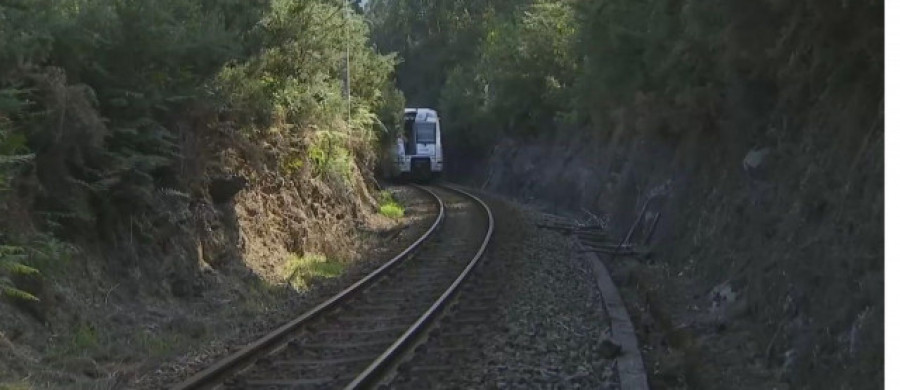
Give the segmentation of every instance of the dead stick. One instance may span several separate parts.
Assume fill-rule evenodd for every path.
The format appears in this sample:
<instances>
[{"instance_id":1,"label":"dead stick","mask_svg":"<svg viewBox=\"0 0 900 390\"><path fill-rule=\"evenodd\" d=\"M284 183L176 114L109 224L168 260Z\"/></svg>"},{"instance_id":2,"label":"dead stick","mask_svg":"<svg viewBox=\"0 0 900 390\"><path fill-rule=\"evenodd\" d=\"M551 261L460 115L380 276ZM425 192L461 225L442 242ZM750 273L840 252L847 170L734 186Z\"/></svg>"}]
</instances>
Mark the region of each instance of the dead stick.
<instances>
[{"instance_id":1,"label":"dead stick","mask_svg":"<svg viewBox=\"0 0 900 390\"><path fill-rule=\"evenodd\" d=\"M651 199L648 199L644 204L641 210L636 218L624 240L622 242L623 244L629 242L634 231L638 225L642 218Z\"/></svg>"},{"instance_id":2,"label":"dead stick","mask_svg":"<svg viewBox=\"0 0 900 390\"><path fill-rule=\"evenodd\" d=\"M650 231L644 241L643 246L647 246L650 242L654 233L658 223L661 216L661 212L657 212L651 225Z\"/></svg>"}]
</instances>

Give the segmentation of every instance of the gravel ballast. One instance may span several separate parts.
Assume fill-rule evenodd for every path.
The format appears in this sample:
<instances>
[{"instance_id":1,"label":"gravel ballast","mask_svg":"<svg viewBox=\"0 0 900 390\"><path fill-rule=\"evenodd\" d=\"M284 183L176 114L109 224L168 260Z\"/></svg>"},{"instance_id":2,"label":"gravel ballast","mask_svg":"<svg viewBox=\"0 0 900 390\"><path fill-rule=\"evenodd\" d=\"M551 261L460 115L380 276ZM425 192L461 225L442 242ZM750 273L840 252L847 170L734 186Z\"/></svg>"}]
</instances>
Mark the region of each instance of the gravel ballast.
<instances>
[{"instance_id":1,"label":"gravel ballast","mask_svg":"<svg viewBox=\"0 0 900 390\"><path fill-rule=\"evenodd\" d=\"M573 240L557 232L538 228L539 213L525 207L482 195L494 212L497 229L483 261L461 292L457 300L410 361L403 364L391 388L555 388L618 389L614 372L614 354L609 351L608 324L596 286L589 269L581 260Z\"/></svg>"}]
</instances>

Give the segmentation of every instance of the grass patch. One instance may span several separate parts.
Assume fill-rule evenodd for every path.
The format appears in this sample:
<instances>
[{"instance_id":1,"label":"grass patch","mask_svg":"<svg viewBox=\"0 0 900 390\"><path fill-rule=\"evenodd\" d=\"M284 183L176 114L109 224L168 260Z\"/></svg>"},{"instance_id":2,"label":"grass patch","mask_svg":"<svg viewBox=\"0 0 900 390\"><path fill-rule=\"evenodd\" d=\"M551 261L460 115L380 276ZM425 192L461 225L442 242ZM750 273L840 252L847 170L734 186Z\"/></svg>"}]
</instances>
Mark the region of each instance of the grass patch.
<instances>
[{"instance_id":1,"label":"grass patch","mask_svg":"<svg viewBox=\"0 0 900 390\"><path fill-rule=\"evenodd\" d=\"M395 201L390 191L384 190L382 190L377 193L377 199L379 204L383 204L392 202L396 202Z\"/></svg>"},{"instance_id":2,"label":"grass patch","mask_svg":"<svg viewBox=\"0 0 900 390\"><path fill-rule=\"evenodd\" d=\"M61 338L58 344L55 343L47 355L55 359L66 359L78 356L92 356L98 353L102 348L100 333L93 323L86 322L81 322L72 325L69 329L69 334Z\"/></svg>"},{"instance_id":3,"label":"grass patch","mask_svg":"<svg viewBox=\"0 0 900 390\"><path fill-rule=\"evenodd\" d=\"M281 287L261 279L252 279L244 291L246 292L245 298L247 298L254 306L263 307L261 308L267 307L273 303L278 299L283 298L285 290Z\"/></svg>"},{"instance_id":4,"label":"grass patch","mask_svg":"<svg viewBox=\"0 0 900 390\"><path fill-rule=\"evenodd\" d=\"M379 213L386 216L390 218L397 219L404 217L404 209L399 204L393 203L388 204L384 204L379 207Z\"/></svg>"},{"instance_id":5,"label":"grass patch","mask_svg":"<svg viewBox=\"0 0 900 390\"><path fill-rule=\"evenodd\" d=\"M158 335L146 330L139 333L136 338L137 343L142 351L153 357L167 356L177 349L178 345L186 341L181 339L178 335L168 334Z\"/></svg>"},{"instance_id":6,"label":"grass patch","mask_svg":"<svg viewBox=\"0 0 900 390\"><path fill-rule=\"evenodd\" d=\"M398 219L403 217L405 213L404 209L393 197L390 192L385 190L378 193L379 213L387 217L394 219Z\"/></svg>"},{"instance_id":7,"label":"grass patch","mask_svg":"<svg viewBox=\"0 0 900 390\"><path fill-rule=\"evenodd\" d=\"M296 289L301 290L308 288L310 281L319 278L332 278L340 275L344 270L344 265L338 262L327 259L324 255L316 254L308 254L301 257L295 254L291 254L285 261L284 276L289 284Z\"/></svg>"},{"instance_id":8,"label":"grass patch","mask_svg":"<svg viewBox=\"0 0 900 390\"><path fill-rule=\"evenodd\" d=\"M71 345L72 349L76 351L82 351L96 347L98 344L98 336L95 328L89 324L82 323L78 325L73 335Z\"/></svg>"}]
</instances>

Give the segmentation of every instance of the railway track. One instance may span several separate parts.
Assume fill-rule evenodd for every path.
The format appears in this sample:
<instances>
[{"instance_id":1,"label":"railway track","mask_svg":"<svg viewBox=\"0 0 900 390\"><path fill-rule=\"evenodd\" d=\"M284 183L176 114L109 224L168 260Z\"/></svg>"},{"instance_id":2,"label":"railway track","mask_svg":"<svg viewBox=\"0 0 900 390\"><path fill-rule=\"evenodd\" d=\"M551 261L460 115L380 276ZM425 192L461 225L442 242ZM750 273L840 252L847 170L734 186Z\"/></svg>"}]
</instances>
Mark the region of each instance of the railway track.
<instances>
[{"instance_id":1,"label":"railway track","mask_svg":"<svg viewBox=\"0 0 900 390\"><path fill-rule=\"evenodd\" d=\"M260 339L173 387L180 390L195 389L352 389L372 387L397 366L451 301L479 261L493 233L494 221L490 209L477 197L452 187L420 188L435 199L439 206L438 216L425 234L400 254L345 290Z\"/></svg>"},{"instance_id":2,"label":"railway track","mask_svg":"<svg viewBox=\"0 0 900 390\"><path fill-rule=\"evenodd\" d=\"M428 331L427 336L415 347L415 351L398 364L398 369L391 372L390 387L397 390L414 389L453 388L469 388L484 387L475 378L461 377L458 373L471 364L476 364L486 346L487 339L503 321L497 309L503 280L507 276L500 273L501 269L492 269L486 264L478 270L477 280L467 284L449 307Z\"/></svg>"}]
</instances>

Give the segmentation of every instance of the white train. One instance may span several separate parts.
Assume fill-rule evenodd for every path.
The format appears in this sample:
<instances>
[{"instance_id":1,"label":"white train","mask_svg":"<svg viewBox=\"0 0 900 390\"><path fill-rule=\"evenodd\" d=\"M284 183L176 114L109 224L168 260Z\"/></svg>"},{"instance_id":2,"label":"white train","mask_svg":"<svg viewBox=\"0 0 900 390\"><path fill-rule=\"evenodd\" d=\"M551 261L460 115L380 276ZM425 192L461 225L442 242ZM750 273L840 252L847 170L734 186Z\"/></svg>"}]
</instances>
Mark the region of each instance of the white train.
<instances>
[{"instance_id":1,"label":"white train","mask_svg":"<svg viewBox=\"0 0 900 390\"><path fill-rule=\"evenodd\" d=\"M400 135L397 139L391 154L393 165L391 175L395 178L419 180L429 180L440 177L443 170L443 154L441 140L440 120L436 111L428 108L405 108L403 127Z\"/></svg>"}]
</instances>

